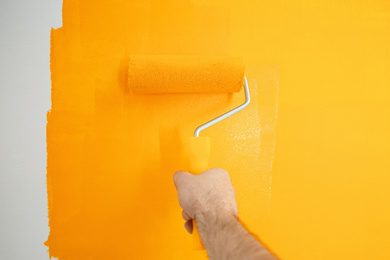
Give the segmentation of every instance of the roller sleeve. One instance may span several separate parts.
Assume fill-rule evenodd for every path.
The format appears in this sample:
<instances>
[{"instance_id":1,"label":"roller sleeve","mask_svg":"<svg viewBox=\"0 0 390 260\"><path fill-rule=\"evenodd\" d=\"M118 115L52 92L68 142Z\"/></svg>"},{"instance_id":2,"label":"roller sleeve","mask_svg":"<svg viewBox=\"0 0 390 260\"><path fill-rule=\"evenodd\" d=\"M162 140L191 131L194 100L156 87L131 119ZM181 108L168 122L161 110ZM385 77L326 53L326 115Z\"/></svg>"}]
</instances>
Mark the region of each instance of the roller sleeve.
<instances>
[{"instance_id":1,"label":"roller sleeve","mask_svg":"<svg viewBox=\"0 0 390 260\"><path fill-rule=\"evenodd\" d=\"M128 80L128 85L132 93L137 94L153 94L176 93L228 93L240 91L243 85L244 80L245 66L241 57L218 56L187 56L153 55L134 55L129 57Z\"/></svg>"}]
</instances>

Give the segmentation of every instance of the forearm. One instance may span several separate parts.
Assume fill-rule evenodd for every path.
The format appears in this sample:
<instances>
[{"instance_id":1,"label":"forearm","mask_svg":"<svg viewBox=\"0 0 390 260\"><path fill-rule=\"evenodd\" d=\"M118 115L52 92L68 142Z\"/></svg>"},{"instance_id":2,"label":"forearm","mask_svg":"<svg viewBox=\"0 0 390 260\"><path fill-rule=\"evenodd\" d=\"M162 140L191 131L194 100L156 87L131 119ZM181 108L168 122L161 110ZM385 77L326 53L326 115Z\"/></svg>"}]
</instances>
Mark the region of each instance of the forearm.
<instances>
[{"instance_id":1,"label":"forearm","mask_svg":"<svg viewBox=\"0 0 390 260\"><path fill-rule=\"evenodd\" d=\"M223 216L210 213L205 213L197 215L197 221L200 234L210 260L226 260L245 259L252 260L250 259L263 260L275 260L276 258L249 233L239 222L234 216Z\"/></svg>"}]
</instances>

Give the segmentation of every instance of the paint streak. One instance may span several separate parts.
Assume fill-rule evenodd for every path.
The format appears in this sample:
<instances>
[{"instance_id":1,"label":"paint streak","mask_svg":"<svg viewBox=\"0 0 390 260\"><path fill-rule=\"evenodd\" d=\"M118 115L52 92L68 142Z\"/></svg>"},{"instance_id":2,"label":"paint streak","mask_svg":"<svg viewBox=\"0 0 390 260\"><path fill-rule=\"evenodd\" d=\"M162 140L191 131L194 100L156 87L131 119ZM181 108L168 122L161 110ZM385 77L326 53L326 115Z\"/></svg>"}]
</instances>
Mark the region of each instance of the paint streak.
<instances>
[{"instance_id":1,"label":"paint streak","mask_svg":"<svg viewBox=\"0 0 390 260\"><path fill-rule=\"evenodd\" d=\"M244 94L200 94L133 96L127 90L127 62L130 55L144 54L159 55L227 55L244 57L253 103L241 113L203 132L211 139L210 167L224 167L230 172L236 189L240 216L248 227L284 259L390 259L388 244L390 240L390 195L390 164L390 76L390 5L389 1L377 0L345 2L324 0L314 1L235 1L217 0L213 2L176 0L132 1L115 0L95 1L64 0L63 27L51 32L52 110L48 113L47 137L48 163L47 169L50 235L47 243L50 255L61 259L206 259L205 254L191 250L192 240L184 231L172 178L173 171L188 167L180 143L200 124L243 102Z\"/></svg>"}]
</instances>

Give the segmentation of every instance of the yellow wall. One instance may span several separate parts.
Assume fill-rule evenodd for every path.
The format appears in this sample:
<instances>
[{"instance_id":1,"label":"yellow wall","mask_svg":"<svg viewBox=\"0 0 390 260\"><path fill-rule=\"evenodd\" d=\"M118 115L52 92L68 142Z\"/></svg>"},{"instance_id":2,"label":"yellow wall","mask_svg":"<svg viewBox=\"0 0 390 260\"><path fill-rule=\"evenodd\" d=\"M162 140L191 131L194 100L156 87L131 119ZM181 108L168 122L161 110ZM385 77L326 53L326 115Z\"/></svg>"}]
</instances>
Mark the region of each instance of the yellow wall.
<instances>
[{"instance_id":1,"label":"yellow wall","mask_svg":"<svg viewBox=\"0 0 390 260\"><path fill-rule=\"evenodd\" d=\"M249 1L186 1L182 0L128 1L120 0L88 1L64 0L63 27L52 31L51 54L52 86L52 108L48 115L47 137L48 145L48 190L50 235L48 241L50 255L64 259L204 259L204 253L191 251L191 237L185 233L172 179L175 170L188 168L184 159L181 145L183 138L191 135L196 126L243 101L243 93L231 95L223 94L131 96L127 88L127 59L130 54L234 55L244 57L253 102L245 111L203 132L211 138L212 152L210 166L226 168L231 174L236 191L240 217L273 250L284 259L390 259L390 193L387 189L390 185L390 1Z\"/></svg>"}]
</instances>

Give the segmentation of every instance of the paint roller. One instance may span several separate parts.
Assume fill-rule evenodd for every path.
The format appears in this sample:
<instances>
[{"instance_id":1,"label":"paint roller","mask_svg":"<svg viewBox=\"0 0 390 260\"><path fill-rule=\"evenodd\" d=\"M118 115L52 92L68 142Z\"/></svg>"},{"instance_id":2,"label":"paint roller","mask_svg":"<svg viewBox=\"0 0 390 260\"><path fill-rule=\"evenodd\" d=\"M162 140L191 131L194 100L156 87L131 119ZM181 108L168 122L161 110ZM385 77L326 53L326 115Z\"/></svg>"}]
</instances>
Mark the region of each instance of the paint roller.
<instances>
[{"instance_id":1,"label":"paint roller","mask_svg":"<svg viewBox=\"0 0 390 260\"><path fill-rule=\"evenodd\" d=\"M245 67L242 58L225 56L185 56L163 55L135 55L130 57L128 75L128 86L133 94L164 94L168 93L172 94L189 93L226 93L239 92L244 85L245 99L245 103L206 123L198 127L194 132L194 136L187 139L185 145L189 166L189 171L194 174L199 174L208 169L208 160L210 156L210 138L205 136L199 137L200 132L210 126L238 112L248 106L250 102L249 90L245 74ZM193 221L193 233L194 249L204 249L195 221Z\"/></svg>"}]
</instances>

